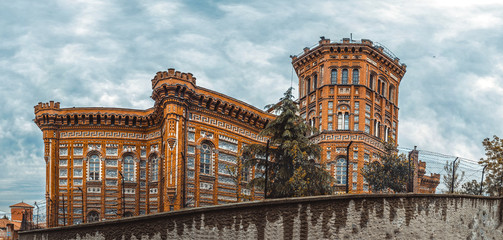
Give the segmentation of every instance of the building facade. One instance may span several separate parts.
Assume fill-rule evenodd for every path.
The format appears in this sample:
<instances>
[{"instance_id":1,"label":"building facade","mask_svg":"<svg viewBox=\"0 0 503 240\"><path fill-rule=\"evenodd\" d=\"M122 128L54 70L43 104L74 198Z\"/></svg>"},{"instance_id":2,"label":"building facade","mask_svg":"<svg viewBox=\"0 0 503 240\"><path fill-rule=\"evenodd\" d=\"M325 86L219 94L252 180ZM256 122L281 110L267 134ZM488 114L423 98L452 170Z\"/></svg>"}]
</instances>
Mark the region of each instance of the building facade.
<instances>
[{"instance_id":1,"label":"building facade","mask_svg":"<svg viewBox=\"0 0 503 240\"><path fill-rule=\"evenodd\" d=\"M435 193L437 187L440 183L440 174L436 173L431 173L430 175L426 175L426 162L419 160L419 151L415 148L409 152L408 157L410 163L413 167L414 171L411 188L414 193Z\"/></svg>"},{"instance_id":2,"label":"building facade","mask_svg":"<svg viewBox=\"0 0 503 240\"><path fill-rule=\"evenodd\" d=\"M327 164L327 168L335 179L336 185L339 192L346 192L355 193L369 192L369 188L360 173L365 164L378 159L379 154L383 153L384 147L383 142L393 142L396 146L398 123L398 103L399 85L406 71L406 65L401 63L392 53L383 46L366 39L357 42L345 37L342 42L332 42L322 36L318 45L311 49L305 47L303 53L298 56L292 56L292 63L299 80L299 100L300 114L314 130L310 138L323 149L321 162Z\"/></svg>"},{"instance_id":3,"label":"building facade","mask_svg":"<svg viewBox=\"0 0 503 240\"><path fill-rule=\"evenodd\" d=\"M35 122L43 132L46 173L47 223L49 227L175 210L187 207L194 207L242 201L263 199L263 192L247 186L249 180L262 172L247 168L239 178L231 172L239 165L241 147L255 143L264 144L267 140L258 134L275 116L236 99L196 85L196 78L189 73L183 73L170 69L165 72L158 72L151 82L154 107L144 110L109 108L61 108L58 102L40 103L35 107ZM407 68L394 55L382 46L369 40L353 41L349 39L336 43L322 37L317 46L311 49L307 48L298 56L292 56L292 63L299 79L299 100L300 114L315 131L309 133L312 141L319 144L323 150L320 162L325 164L335 180L337 192L364 193L369 192L369 186L363 179L360 173L366 163L377 160L384 149L383 142L390 142L396 145L398 124L398 88ZM425 176L416 170L414 182L420 183Z\"/></svg>"},{"instance_id":4,"label":"building facade","mask_svg":"<svg viewBox=\"0 0 503 240\"><path fill-rule=\"evenodd\" d=\"M255 175L254 169L248 169L238 178L230 173L230 169L238 164L240 150L245 144L264 143L265 139L257 134L275 116L238 100L196 85L196 78L189 73L183 73L170 69L165 72L159 72L152 80L152 98L155 102L153 108L142 110L111 108L61 108L58 102L40 103L35 106L35 122L43 133L46 168L47 223L49 227L87 222L180 209L184 207L193 207L234 202L244 199L263 199L263 193L247 187L246 182Z\"/></svg>"},{"instance_id":5,"label":"building facade","mask_svg":"<svg viewBox=\"0 0 503 240\"><path fill-rule=\"evenodd\" d=\"M22 202L9 206L11 211L11 220L7 219L5 215L4 218L0 218L0 240L14 240L19 239L18 232L33 229L37 227L33 222L33 209L34 207L30 205Z\"/></svg>"}]
</instances>

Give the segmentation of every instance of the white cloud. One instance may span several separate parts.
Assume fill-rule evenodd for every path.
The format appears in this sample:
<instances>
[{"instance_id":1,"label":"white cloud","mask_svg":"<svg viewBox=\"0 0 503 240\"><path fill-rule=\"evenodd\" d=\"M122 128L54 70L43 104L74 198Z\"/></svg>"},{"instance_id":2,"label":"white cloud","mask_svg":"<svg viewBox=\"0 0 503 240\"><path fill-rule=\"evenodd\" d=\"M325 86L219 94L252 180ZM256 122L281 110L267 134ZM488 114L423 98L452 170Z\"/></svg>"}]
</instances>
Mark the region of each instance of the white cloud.
<instances>
[{"instance_id":1,"label":"white cloud","mask_svg":"<svg viewBox=\"0 0 503 240\"><path fill-rule=\"evenodd\" d=\"M417 146L423 149L475 159L483 156L482 139L496 134L503 136L500 122L503 117L503 107L499 103L503 95L503 48L500 44L503 37L502 27L503 5L500 1L423 1L419 2L395 1L257 1L244 3L171 1L167 2L142 0L137 2L101 1L19 1L0 4L0 33L3 37L0 43L0 102L0 156L6 175L0 176L0 196L8 192L12 199L28 197L34 199L43 199L43 166L41 133L33 123L33 106L40 101L57 100L65 107L80 106L101 106L145 109L152 106L150 80L157 72L173 67L180 71L192 72L200 85L229 95L260 108L279 99L290 84L292 71L289 56L301 52L303 48L317 43L319 35L336 41L353 33L354 39L366 38L383 43L409 66L400 88L399 144L404 147ZM20 183L41 181L39 188L27 194ZM0 209L4 210L7 203L1 201ZM17 169L23 169L23 173L17 174ZM294 75L294 88L298 80Z\"/></svg>"}]
</instances>

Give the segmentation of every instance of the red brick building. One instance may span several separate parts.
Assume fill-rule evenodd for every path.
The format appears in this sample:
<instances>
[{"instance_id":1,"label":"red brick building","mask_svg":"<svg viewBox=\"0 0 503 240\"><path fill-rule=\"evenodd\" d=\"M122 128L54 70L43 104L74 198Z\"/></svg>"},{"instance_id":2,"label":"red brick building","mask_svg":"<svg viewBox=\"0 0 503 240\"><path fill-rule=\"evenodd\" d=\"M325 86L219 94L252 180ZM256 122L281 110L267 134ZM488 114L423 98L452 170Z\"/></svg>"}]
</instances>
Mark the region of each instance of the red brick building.
<instances>
[{"instance_id":1,"label":"red brick building","mask_svg":"<svg viewBox=\"0 0 503 240\"><path fill-rule=\"evenodd\" d=\"M35 122L43 132L46 173L47 223L48 227L166 211L184 208L227 203L248 199L255 200L264 198L262 192L246 186L246 181L261 173L248 168L242 178L236 180L228 171L229 167L236 166L239 160L239 151L246 144L265 143L265 139L258 134L275 116L236 99L199 86L192 75L170 69L166 72L158 72L151 82L154 107L143 110L112 108L61 108L59 102L39 103L35 108ZM322 37L318 45L312 49L306 48L301 55L292 57L292 63L299 78L299 100L301 116L318 131L311 134L311 139L323 148L322 162L327 163L328 169L336 179L338 190L344 192L347 177L351 193L369 192L368 186L363 180L359 172L366 162L376 160L383 149L383 141L396 140L398 123L398 90L400 82L405 73L406 66L381 46L369 40L356 42L345 39L339 44ZM346 159L349 153L349 176L346 172Z\"/></svg>"},{"instance_id":2,"label":"red brick building","mask_svg":"<svg viewBox=\"0 0 503 240\"><path fill-rule=\"evenodd\" d=\"M18 239L18 233L21 229L26 230L30 229L34 227L33 222L33 209L34 207L30 205L22 202L9 206L11 210L11 219L3 218L0 219L0 240L9 240Z\"/></svg>"},{"instance_id":3,"label":"red brick building","mask_svg":"<svg viewBox=\"0 0 503 240\"><path fill-rule=\"evenodd\" d=\"M262 143L266 140L257 134L275 116L236 99L196 85L196 78L189 73L183 73L170 69L166 72L158 72L152 80L152 98L155 102L153 107L145 110L110 108L61 108L59 102L39 103L35 108L35 122L42 131L45 146L47 215L47 226L54 226L87 222L180 209L184 207L192 207L236 202L240 196L249 199L262 199L264 194L246 186L246 182L255 174L253 169L248 169L241 179L235 179L228 173L229 166L235 166L238 160L239 152L244 144Z\"/></svg>"},{"instance_id":4,"label":"red brick building","mask_svg":"<svg viewBox=\"0 0 503 240\"><path fill-rule=\"evenodd\" d=\"M311 137L313 141L319 144L323 148L322 162L328 164L328 168L334 177L338 188L340 192L345 192L347 179L349 182L349 192L354 193L369 192L368 184L364 182L360 172L364 165L371 161L378 160L378 155L383 152L383 142L396 141L398 132L398 103L399 85L406 71L406 65L400 63L398 58L382 46L369 40L354 41L346 38L341 42L333 42L322 37L317 46L311 49L305 48L301 56L292 56L292 63L299 78L299 93L300 113L307 123L317 130ZM349 173L346 173L346 160L349 155Z\"/></svg>"}]
</instances>

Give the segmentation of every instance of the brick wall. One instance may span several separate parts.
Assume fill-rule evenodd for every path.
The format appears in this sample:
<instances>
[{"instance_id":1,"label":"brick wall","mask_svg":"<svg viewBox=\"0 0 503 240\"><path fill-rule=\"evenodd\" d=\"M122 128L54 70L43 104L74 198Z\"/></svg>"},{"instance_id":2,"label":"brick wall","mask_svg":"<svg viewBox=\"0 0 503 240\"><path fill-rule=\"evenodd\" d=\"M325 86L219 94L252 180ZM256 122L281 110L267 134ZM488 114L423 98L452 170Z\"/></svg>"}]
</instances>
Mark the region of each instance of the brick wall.
<instances>
[{"instance_id":1,"label":"brick wall","mask_svg":"<svg viewBox=\"0 0 503 240\"><path fill-rule=\"evenodd\" d=\"M237 239L337 239L341 238L364 239L499 239L503 236L502 213L503 207L501 198L482 197L459 195L402 194L390 195L376 195L345 195L284 199L197 208L118 220L25 232L21 233L21 239L39 240L46 239L94 239Z\"/></svg>"}]
</instances>

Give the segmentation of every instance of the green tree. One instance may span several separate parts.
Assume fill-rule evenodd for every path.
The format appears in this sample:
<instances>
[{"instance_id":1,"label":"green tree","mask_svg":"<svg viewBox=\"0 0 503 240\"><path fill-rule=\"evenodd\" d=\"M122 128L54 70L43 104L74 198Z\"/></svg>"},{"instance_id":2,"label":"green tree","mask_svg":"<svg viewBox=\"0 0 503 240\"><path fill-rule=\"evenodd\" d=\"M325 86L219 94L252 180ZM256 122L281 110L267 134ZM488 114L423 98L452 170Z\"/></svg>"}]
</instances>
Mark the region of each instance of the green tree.
<instances>
[{"instance_id":1,"label":"green tree","mask_svg":"<svg viewBox=\"0 0 503 240\"><path fill-rule=\"evenodd\" d=\"M256 172L255 178L251 180L251 184L264 189L267 175L267 190L266 197L271 198L306 196L329 194L333 193L332 184L332 178L328 172L324 170L324 166L315 162L320 159L321 148L317 144L313 144L306 136L310 129L298 114L298 108L293 99L292 87L285 92L283 99L282 97L279 103L274 105L279 115L273 120L260 132L261 136L269 137L270 143L270 147L268 150L263 144L254 144L246 146L243 153L247 166L256 166ZM267 153L270 161L265 160Z\"/></svg>"},{"instance_id":2,"label":"green tree","mask_svg":"<svg viewBox=\"0 0 503 240\"><path fill-rule=\"evenodd\" d=\"M480 195L480 185L477 180L473 180L469 182L465 182L461 187L462 188L461 193L465 194L476 195ZM482 191L483 193L484 191L484 187Z\"/></svg>"},{"instance_id":3,"label":"green tree","mask_svg":"<svg viewBox=\"0 0 503 240\"><path fill-rule=\"evenodd\" d=\"M374 161L365 166L361 171L364 178L371 187L373 192L387 192L391 191L397 193L402 192L406 192L407 188L409 169L408 161L405 154L399 154L395 146L391 143L384 143L384 153L380 155L380 161ZM411 175L413 172L412 165L411 167Z\"/></svg>"},{"instance_id":4,"label":"green tree","mask_svg":"<svg viewBox=\"0 0 503 240\"><path fill-rule=\"evenodd\" d=\"M455 162L455 173L453 178L453 164L446 161L446 164L444 165L444 169L446 173L443 177L443 181L447 188L448 189L444 191L446 192L450 192L451 191L451 187L454 186L453 189L453 193L457 193L460 191L456 190L460 187L464 179L465 173L464 171L461 171L461 176L459 173L459 168L460 162L459 160Z\"/></svg>"},{"instance_id":5,"label":"green tree","mask_svg":"<svg viewBox=\"0 0 503 240\"><path fill-rule=\"evenodd\" d=\"M495 135L494 135L492 140L488 138L484 139L482 143L485 148L486 152L486 158L479 161L479 164L486 166L486 171L485 184L487 187L487 192L493 196L497 195L499 196L503 196L503 139L501 139Z\"/></svg>"},{"instance_id":6,"label":"green tree","mask_svg":"<svg viewBox=\"0 0 503 240\"><path fill-rule=\"evenodd\" d=\"M235 184L236 186L236 196L237 202L241 202L243 200L251 200L251 196L244 194L241 192L239 187L244 188L245 186L244 182L247 180L245 179L249 174L248 167L245 166L243 162L241 154L237 157L237 160L236 165L227 165L225 168L230 177Z\"/></svg>"}]
</instances>

